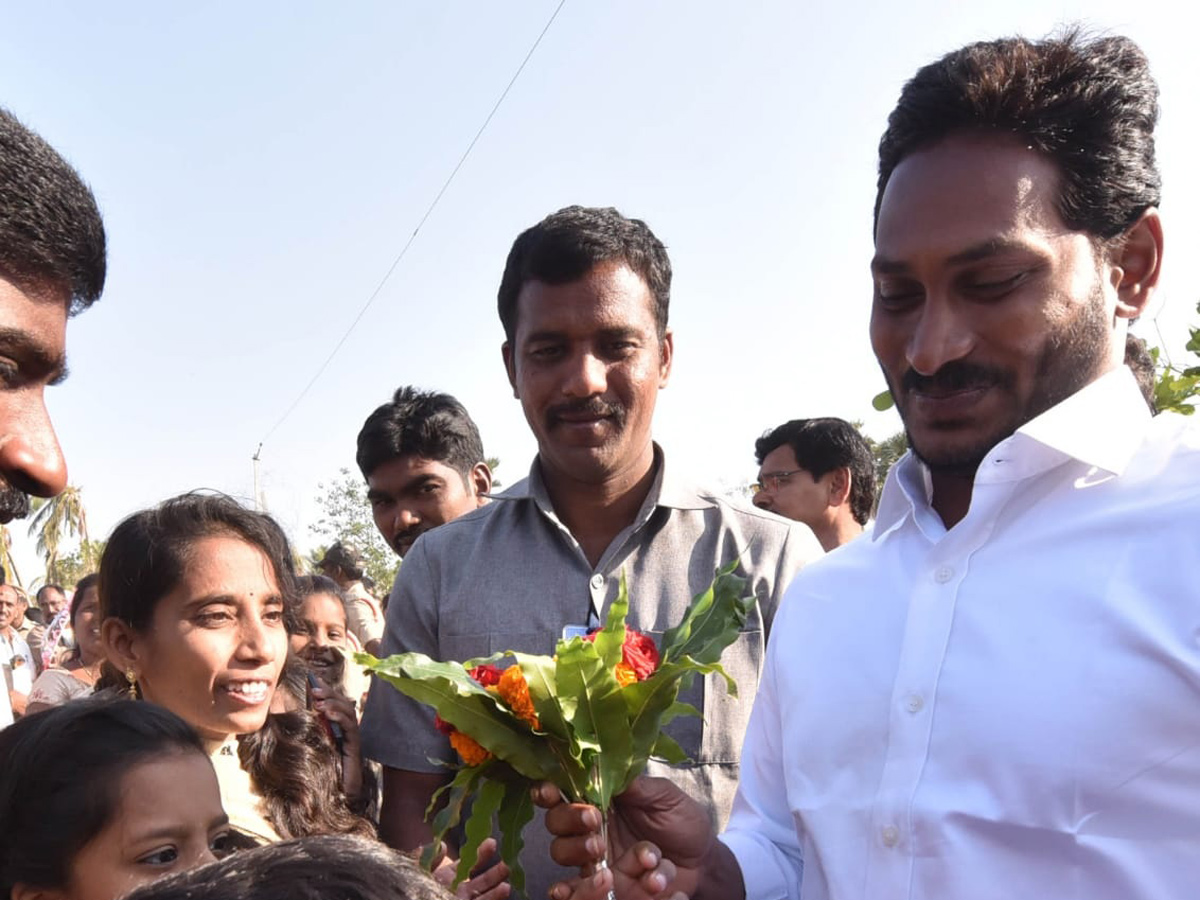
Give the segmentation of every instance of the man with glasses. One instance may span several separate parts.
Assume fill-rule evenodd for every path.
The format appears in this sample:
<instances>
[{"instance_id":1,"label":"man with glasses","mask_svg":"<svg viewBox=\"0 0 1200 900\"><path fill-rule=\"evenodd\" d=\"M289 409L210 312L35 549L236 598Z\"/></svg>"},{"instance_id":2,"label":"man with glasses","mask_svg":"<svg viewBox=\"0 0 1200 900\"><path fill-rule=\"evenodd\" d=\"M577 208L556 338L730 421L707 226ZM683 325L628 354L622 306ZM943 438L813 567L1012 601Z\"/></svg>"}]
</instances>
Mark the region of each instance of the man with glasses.
<instances>
[{"instance_id":1,"label":"man with glasses","mask_svg":"<svg viewBox=\"0 0 1200 900\"><path fill-rule=\"evenodd\" d=\"M794 419L764 434L755 444L756 459L760 467L758 480L752 487L754 505L808 525L828 552L848 542L862 533L872 511L875 489L873 458L865 440L853 424L838 418Z\"/></svg>"}]
</instances>

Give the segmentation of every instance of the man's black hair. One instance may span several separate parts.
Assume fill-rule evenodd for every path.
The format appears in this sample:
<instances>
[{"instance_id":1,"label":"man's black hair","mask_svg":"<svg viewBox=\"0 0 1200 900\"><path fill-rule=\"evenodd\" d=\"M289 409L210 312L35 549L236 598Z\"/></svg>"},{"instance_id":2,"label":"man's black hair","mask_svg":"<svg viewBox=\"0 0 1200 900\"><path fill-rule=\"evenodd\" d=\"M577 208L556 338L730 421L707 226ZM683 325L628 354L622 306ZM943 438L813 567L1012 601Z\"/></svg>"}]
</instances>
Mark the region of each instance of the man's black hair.
<instances>
[{"instance_id":1,"label":"man's black hair","mask_svg":"<svg viewBox=\"0 0 1200 900\"><path fill-rule=\"evenodd\" d=\"M510 345L514 339L517 323L517 300L524 285L532 280L551 285L561 285L579 280L600 263L621 261L644 280L653 297L656 328L660 340L667 330L672 271L666 248L642 220L626 218L615 209L569 206L550 215L518 236L509 253L498 294L498 312Z\"/></svg>"},{"instance_id":2,"label":"man's black hair","mask_svg":"<svg viewBox=\"0 0 1200 900\"><path fill-rule=\"evenodd\" d=\"M1056 163L1061 177L1057 210L1068 228L1087 233L1101 246L1125 233L1147 209L1161 203L1161 180L1155 160L1154 128L1158 117L1158 91L1144 54L1132 40L1115 35L1088 40L1077 28L1038 42L1016 37L968 45L919 70L904 88L879 145L879 172L875 210L876 224L886 186L896 166L908 155L929 147L953 133L988 132L1016 137Z\"/></svg>"},{"instance_id":3,"label":"man's black hair","mask_svg":"<svg viewBox=\"0 0 1200 900\"><path fill-rule=\"evenodd\" d=\"M102 220L92 193L78 174L50 145L19 122L11 113L0 107L0 274L28 291L49 289L67 294L71 313L79 312L97 301L103 289L106 272L106 239Z\"/></svg>"},{"instance_id":4,"label":"man's black hair","mask_svg":"<svg viewBox=\"0 0 1200 900\"><path fill-rule=\"evenodd\" d=\"M477 427L462 404L450 394L422 390L405 385L396 390L391 401L380 406L368 417L358 435L356 461L365 479L379 466L401 456L416 456L443 463L458 471L466 484L473 468L485 460L483 446Z\"/></svg>"},{"instance_id":5,"label":"man's black hair","mask_svg":"<svg viewBox=\"0 0 1200 900\"><path fill-rule=\"evenodd\" d=\"M860 524L866 525L873 507L875 491L875 467L870 449L860 432L853 424L839 418L827 417L792 420L764 433L755 443L756 462L761 466L765 457L781 446L788 445L793 451L799 466L817 481L832 470L845 467L851 470L850 508L854 519Z\"/></svg>"}]
</instances>

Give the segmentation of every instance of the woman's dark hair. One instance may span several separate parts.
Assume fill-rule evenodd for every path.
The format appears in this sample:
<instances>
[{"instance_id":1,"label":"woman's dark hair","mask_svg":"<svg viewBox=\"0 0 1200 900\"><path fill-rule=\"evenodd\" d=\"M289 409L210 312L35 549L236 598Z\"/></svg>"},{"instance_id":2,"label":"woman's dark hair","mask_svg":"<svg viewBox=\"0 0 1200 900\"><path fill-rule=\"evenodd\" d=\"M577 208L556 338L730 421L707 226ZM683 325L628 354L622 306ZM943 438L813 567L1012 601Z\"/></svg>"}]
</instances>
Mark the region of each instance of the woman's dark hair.
<instances>
[{"instance_id":1,"label":"woman's dark hair","mask_svg":"<svg viewBox=\"0 0 1200 900\"><path fill-rule=\"evenodd\" d=\"M575 205L560 209L520 234L510 249L498 294L498 310L508 343L513 343L517 326L518 298L523 287L529 280L559 286L578 280L599 264L612 261L623 263L643 279L651 293L658 338L662 338L667 330L672 269L666 248L642 220L627 218L613 208L589 208Z\"/></svg>"},{"instance_id":2,"label":"woman's dark hair","mask_svg":"<svg viewBox=\"0 0 1200 900\"><path fill-rule=\"evenodd\" d=\"M199 738L189 725L173 713L149 703L133 703L117 698L89 698L49 709L23 718L0 732L0 856L0 897L7 898L16 883L51 889L65 887L73 857L109 823L118 808L122 777L133 767L152 758L169 754L192 752L205 755Z\"/></svg>"},{"instance_id":3,"label":"woman's dark hair","mask_svg":"<svg viewBox=\"0 0 1200 900\"><path fill-rule=\"evenodd\" d=\"M98 573L92 573L83 577L77 584L70 603L69 612L69 617L73 628L76 615L86 594L90 590L98 587L99 576Z\"/></svg>"},{"instance_id":4,"label":"woman's dark hair","mask_svg":"<svg viewBox=\"0 0 1200 900\"><path fill-rule=\"evenodd\" d=\"M234 537L260 549L270 562L287 610L295 592L295 570L290 545L282 529L269 515L248 510L232 498L221 494L188 493L168 500L153 508L135 513L119 523L108 539L100 564L99 579L101 618L117 617L139 633L149 627L156 604L181 582L195 544L205 537Z\"/></svg>"},{"instance_id":5,"label":"woman's dark hair","mask_svg":"<svg viewBox=\"0 0 1200 900\"><path fill-rule=\"evenodd\" d=\"M351 834L375 838L375 827L366 819L351 810L342 789L340 759L316 713L303 709L288 712L271 714L258 732L240 737L238 752L242 768L248 773L263 798L266 817L281 837L289 838L323 834Z\"/></svg>"},{"instance_id":6,"label":"woman's dark hair","mask_svg":"<svg viewBox=\"0 0 1200 900\"><path fill-rule=\"evenodd\" d=\"M169 877L144 886L125 896L124 900L453 900L453 896L410 858L375 841L349 836L326 835L286 841L239 853L218 862Z\"/></svg>"},{"instance_id":7,"label":"woman's dark hair","mask_svg":"<svg viewBox=\"0 0 1200 900\"><path fill-rule=\"evenodd\" d=\"M1058 212L1069 228L1091 235L1094 242L1107 243L1125 233L1147 209L1161 203L1161 181L1155 160L1154 130L1158 116L1158 91L1144 54L1134 42L1120 35L1088 40L1077 29L1036 42L1017 37L968 45L919 70L904 88L879 145L879 172L875 210L876 224L885 189L895 167L909 154L928 147L956 132L987 131L1015 136L1055 163L1061 176Z\"/></svg>"}]
</instances>

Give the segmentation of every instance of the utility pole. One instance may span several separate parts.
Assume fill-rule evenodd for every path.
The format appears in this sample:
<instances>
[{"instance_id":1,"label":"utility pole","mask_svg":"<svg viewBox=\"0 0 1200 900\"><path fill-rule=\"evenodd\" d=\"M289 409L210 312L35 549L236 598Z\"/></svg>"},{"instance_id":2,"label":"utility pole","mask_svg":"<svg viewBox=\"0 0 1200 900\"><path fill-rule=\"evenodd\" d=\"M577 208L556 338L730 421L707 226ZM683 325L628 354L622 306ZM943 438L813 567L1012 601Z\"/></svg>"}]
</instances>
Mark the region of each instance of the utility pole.
<instances>
[{"instance_id":1,"label":"utility pole","mask_svg":"<svg viewBox=\"0 0 1200 900\"><path fill-rule=\"evenodd\" d=\"M259 512L263 512L263 506L261 500L259 480L259 466L262 444L261 441L252 458L253 468L253 483L254 505L255 511Z\"/></svg>"}]
</instances>

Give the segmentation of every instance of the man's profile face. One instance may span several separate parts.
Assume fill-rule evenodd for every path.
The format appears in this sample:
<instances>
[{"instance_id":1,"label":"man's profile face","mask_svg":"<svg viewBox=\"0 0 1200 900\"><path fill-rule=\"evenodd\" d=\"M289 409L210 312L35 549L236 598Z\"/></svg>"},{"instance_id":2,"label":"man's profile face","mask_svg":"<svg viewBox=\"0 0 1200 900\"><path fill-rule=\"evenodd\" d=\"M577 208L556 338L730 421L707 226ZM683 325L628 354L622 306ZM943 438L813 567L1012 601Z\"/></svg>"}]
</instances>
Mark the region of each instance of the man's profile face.
<instances>
[{"instance_id":1,"label":"man's profile face","mask_svg":"<svg viewBox=\"0 0 1200 900\"><path fill-rule=\"evenodd\" d=\"M765 456L759 471L760 488L753 498L754 505L790 519L815 527L825 519L828 510L829 490L825 479L815 480L809 472L799 466L793 448L787 444L783 444Z\"/></svg>"},{"instance_id":2,"label":"man's profile face","mask_svg":"<svg viewBox=\"0 0 1200 900\"><path fill-rule=\"evenodd\" d=\"M0 275L0 524L28 513L28 495L53 496L65 488L67 475L66 466L44 402L45 387L60 381L65 372L65 336L67 313L67 297L63 292L26 289Z\"/></svg>"},{"instance_id":3,"label":"man's profile face","mask_svg":"<svg viewBox=\"0 0 1200 900\"><path fill-rule=\"evenodd\" d=\"M456 469L443 462L413 455L404 455L387 461L373 469L366 479L368 488L367 496L377 528L389 545L401 556L405 555L419 535L477 508L484 500Z\"/></svg>"},{"instance_id":4,"label":"man's profile face","mask_svg":"<svg viewBox=\"0 0 1200 900\"><path fill-rule=\"evenodd\" d=\"M598 485L637 472L652 459L651 426L658 390L668 382L674 340L669 332L660 340L655 326L652 295L644 280L621 261L599 264L577 281L555 286L532 280L522 287L517 304L517 325L511 345L505 343L504 355L510 381L537 440L542 465L567 479Z\"/></svg>"},{"instance_id":5,"label":"man's profile face","mask_svg":"<svg viewBox=\"0 0 1200 900\"><path fill-rule=\"evenodd\" d=\"M1115 288L1100 275L1112 268L1100 266L1087 235L1066 229L1056 207L1060 181L1056 165L1011 137L956 135L907 157L896 167L884 192L877 226L871 340L915 452L933 469L973 470L991 448L1024 424L1121 362L1114 338Z\"/></svg>"},{"instance_id":6,"label":"man's profile face","mask_svg":"<svg viewBox=\"0 0 1200 900\"><path fill-rule=\"evenodd\" d=\"M40 606L46 614L47 618L45 623L49 624L50 619L59 614L66 606L66 598L62 592L52 588L48 588L42 592L39 602Z\"/></svg>"}]
</instances>

